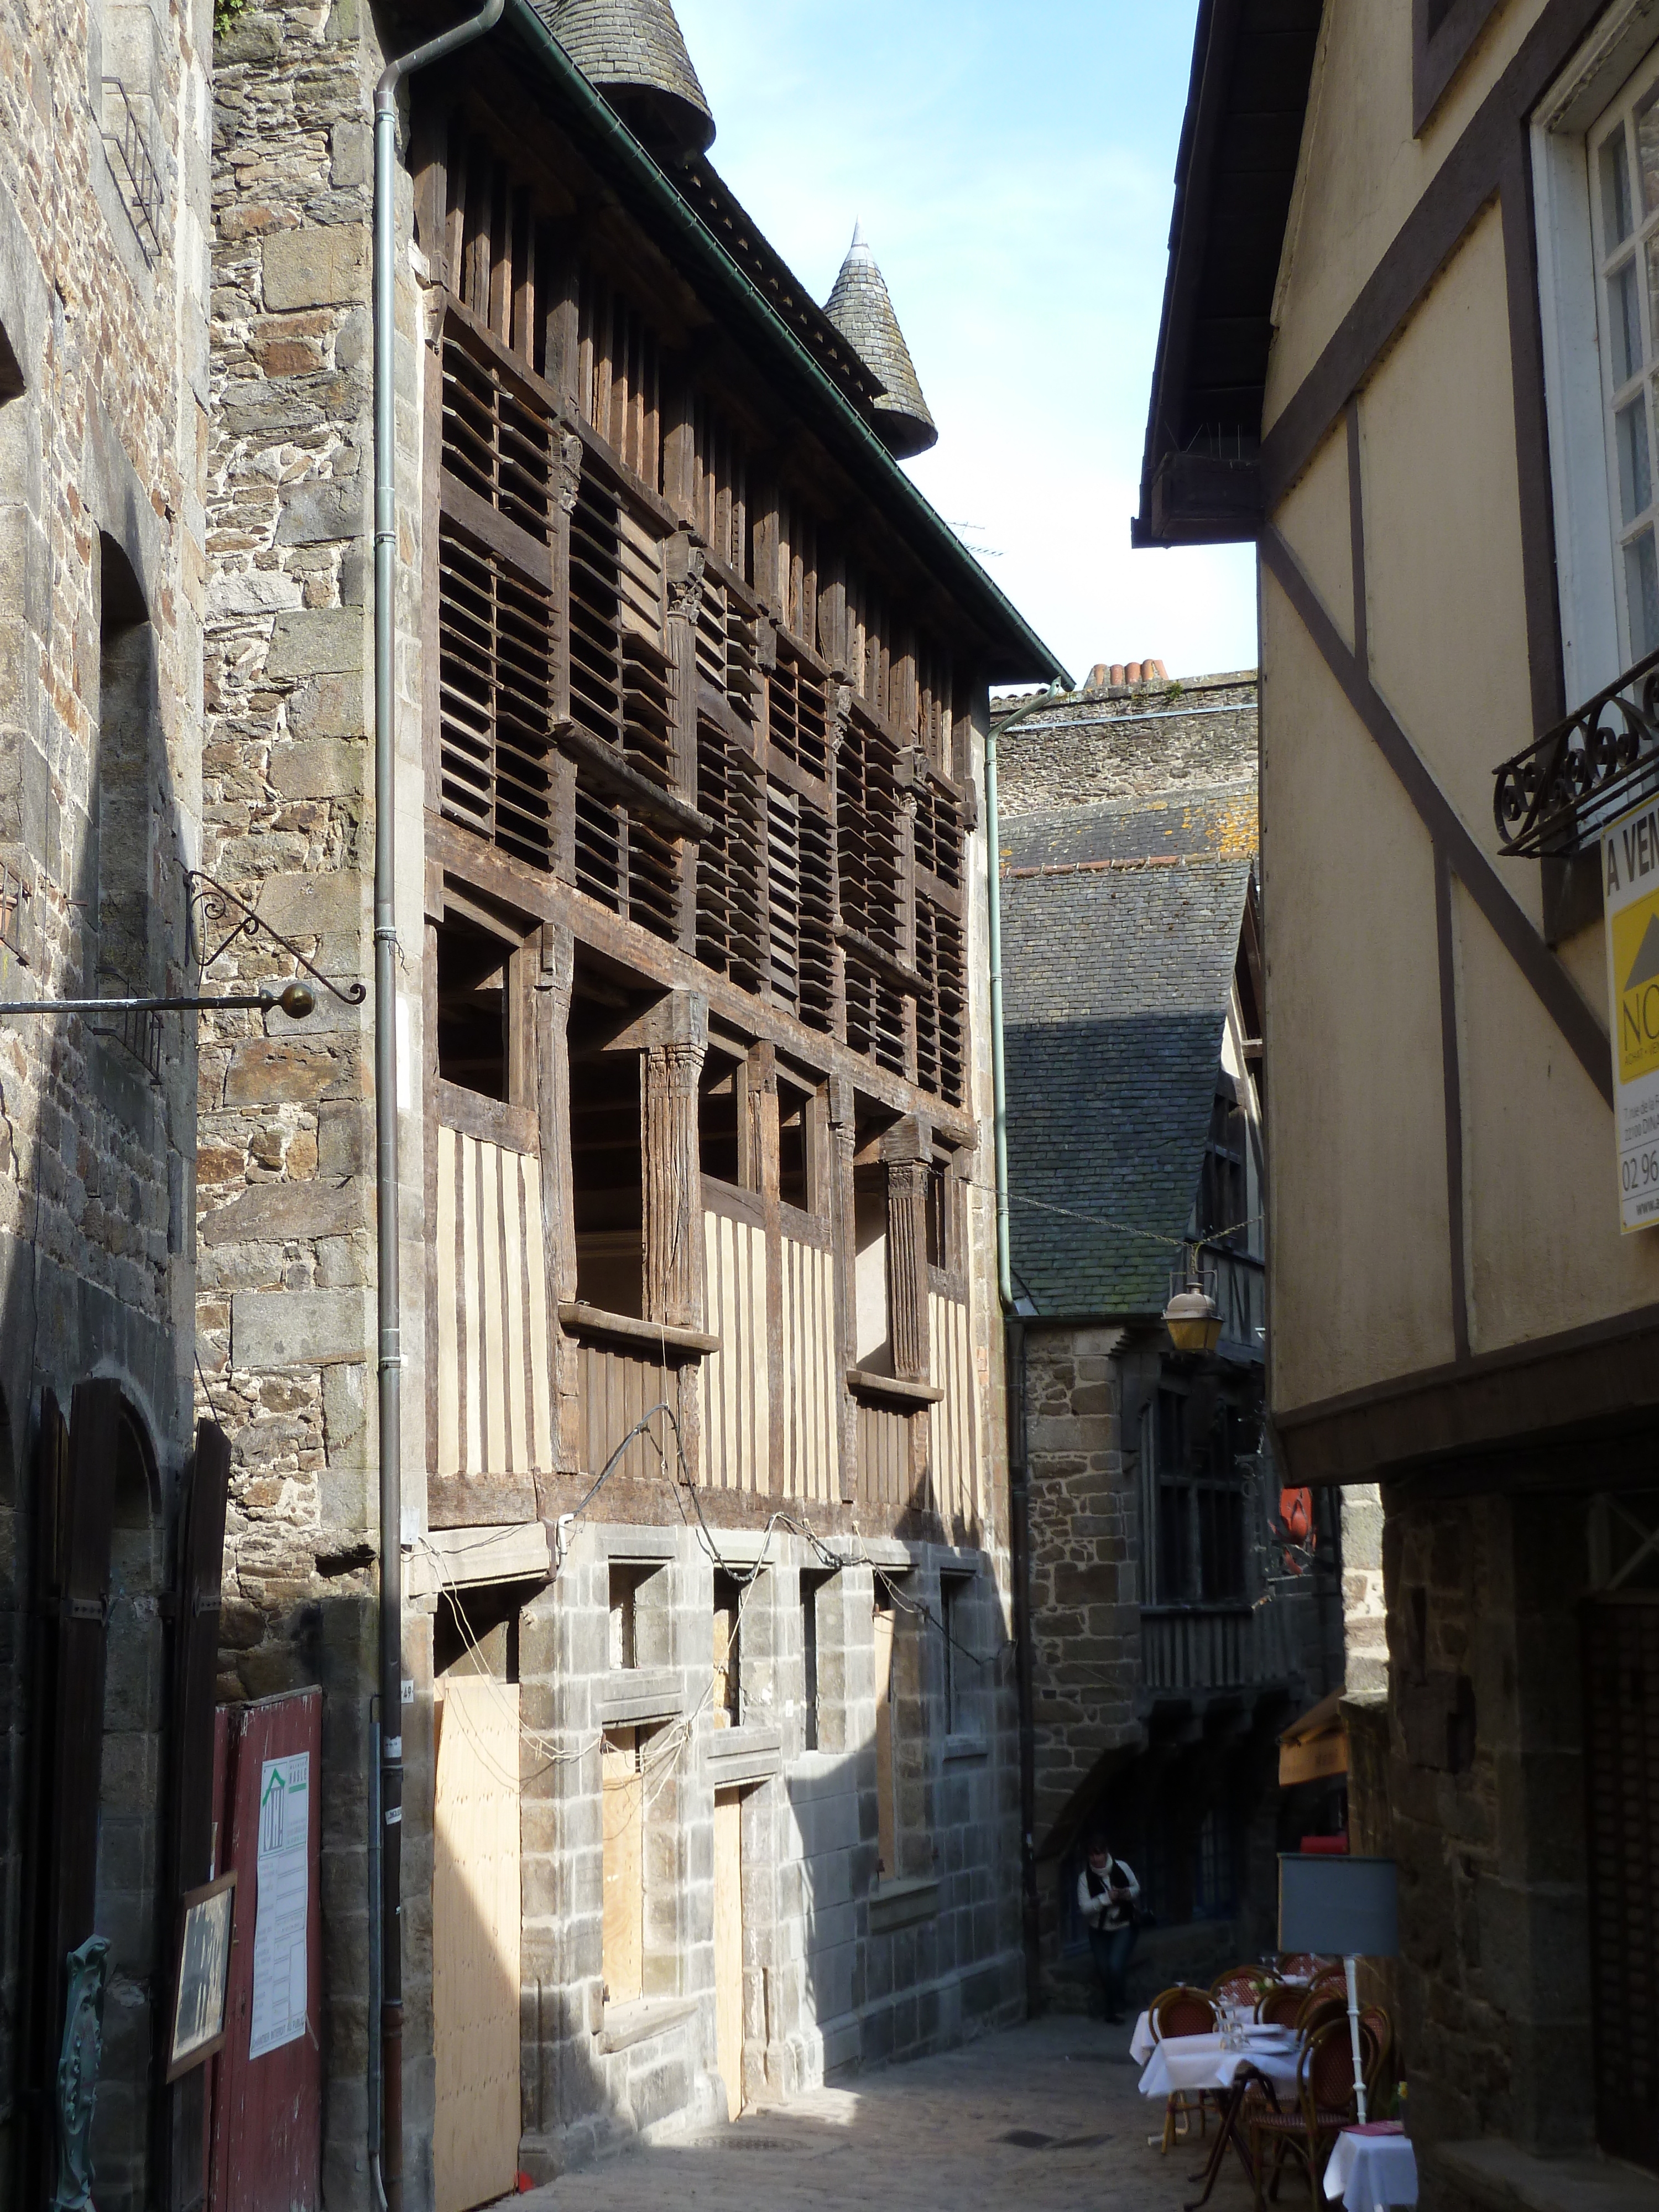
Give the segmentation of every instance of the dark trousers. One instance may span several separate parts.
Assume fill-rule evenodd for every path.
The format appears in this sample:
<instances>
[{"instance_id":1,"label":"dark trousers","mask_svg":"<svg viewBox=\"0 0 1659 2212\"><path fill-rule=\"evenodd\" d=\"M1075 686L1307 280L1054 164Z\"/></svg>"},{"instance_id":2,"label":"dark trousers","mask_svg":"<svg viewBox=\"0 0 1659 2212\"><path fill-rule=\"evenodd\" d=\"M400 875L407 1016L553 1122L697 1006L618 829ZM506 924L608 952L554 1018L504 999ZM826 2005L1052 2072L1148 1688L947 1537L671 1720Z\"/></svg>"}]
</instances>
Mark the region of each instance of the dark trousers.
<instances>
[{"instance_id":1,"label":"dark trousers","mask_svg":"<svg viewBox=\"0 0 1659 2212\"><path fill-rule=\"evenodd\" d=\"M1112 1929L1091 1925L1088 1930L1090 1948L1104 1996L1105 2009L1109 2018L1121 2015L1123 2012L1127 1972L1136 1944L1137 1930L1131 1923Z\"/></svg>"}]
</instances>

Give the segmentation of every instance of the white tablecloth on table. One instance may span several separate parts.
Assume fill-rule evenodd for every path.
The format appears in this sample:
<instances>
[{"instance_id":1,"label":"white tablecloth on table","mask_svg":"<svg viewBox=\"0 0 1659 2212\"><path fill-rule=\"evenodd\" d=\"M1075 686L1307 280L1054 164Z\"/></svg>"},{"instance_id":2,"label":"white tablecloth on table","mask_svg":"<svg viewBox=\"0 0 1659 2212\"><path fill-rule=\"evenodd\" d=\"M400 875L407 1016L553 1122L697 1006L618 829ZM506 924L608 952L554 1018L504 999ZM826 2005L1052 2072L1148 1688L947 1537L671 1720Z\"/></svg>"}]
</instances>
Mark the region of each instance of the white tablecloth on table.
<instances>
[{"instance_id":1,"label":"white tablecloth on table","mask_svg":"<svg viewBox=\"0 0 1659 2212\"><path fill-rule=\"evenodd\" d=\"M1150 2011L1146 2010L1139 2015L1132 2038L1131 2055L1136 2063L1144 2067L1157 2043L1152 2027Z\"/></svg>"},{"instance_id":2,"label":"white tablecloth on table","mask_svg":"<svg viewBox=\"0 0 1659 2212\"><path fill-rule=\"evenodd\" d=\"M1226 2050L1218 2033L1165 2038L1153 2047L1139 2086L1142 2095L1160 2100L1176 2091L1224 2090L1230 2087L1239 2069L1248 2062L1269 2078L1277 2092L1295 2092L1301 2047L1287 2032L1252 2030L1246 2050Z\"/></svg>"},{"instance_id":3,"label":"white tablecloth on table","mask_svg":"<svg viewBox=\"0 0 1659 2212\"><path fill-rule=\"evenodd\" d=\"M1324 2192L1328 2200L1340 2200L1346 2212L1376 2212L1376 2207L1415 2206L1418 2201L1418 2174L1412 2142L1403 2135L1370 2136L1350 2130L1340 2135L1324 2172Z\"/></svg>"}]
</instances>

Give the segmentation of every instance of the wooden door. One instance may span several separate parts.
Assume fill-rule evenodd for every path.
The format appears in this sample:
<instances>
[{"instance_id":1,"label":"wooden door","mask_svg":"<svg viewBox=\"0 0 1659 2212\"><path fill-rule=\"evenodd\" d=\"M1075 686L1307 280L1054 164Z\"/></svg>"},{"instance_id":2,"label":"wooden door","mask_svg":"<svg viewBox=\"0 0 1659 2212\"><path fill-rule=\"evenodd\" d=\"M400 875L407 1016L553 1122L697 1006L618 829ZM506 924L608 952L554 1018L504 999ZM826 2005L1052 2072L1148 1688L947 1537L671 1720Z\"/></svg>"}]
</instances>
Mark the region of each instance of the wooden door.
<instances>
[{"instance_id":1,"label":"wooden door","mask_svg":"<svg viewBox=\"0 0 1659 2212\"><path fill-rule=\"evenodd\" d=\"M434 2066L434 2170L436 2212L463 2212L514 2190L521 2123L520 2050L520 1887L518 1686L484 1676L450 1676L439 1710L433 1887L433 2002Z\"/></svg>"},{"instance_id":2,"label":"wooden door","mask_svg":"<svg viewBox=\"0 0 1659 2212\"><path fill-rule=\"evenodd\" d=\"M1592 1989L1598 2140L1608 2154L1659 2169L1659 1598L1633 1595L1591 1601L1585 1607L1583 1636L1589 1883L1592 1928Z\"/></svg>"},{"instance_id":3,"label":"wooden door","mask_svg":"<svg viewBox=\"0 0 1659 2212\"><path fill-rule=\"evenodd\" d=\"M734 1791L717 1793L714 1801L714 1927L717 2064L726 2089L729 2118L735 2121L743 2109L742 2067L744 2034L743 2002L743 1922L740 1796Z\"/></svg>"},{"instance_id":4,"label":"wooden door","mask_svg":"<svg viewBox=\"0 0 1659 2212\"><path fill-rule=\"evenodd\" d=\"M210 2212L313 2212L320 2204L323 2006L320 1881L322 1692L316 1687L228 1709L224 1723L223 1794L218 1869L237 1871L226 2009L227 2041L213 2067L210 2178ZM296 1902L298 1869L283 1852L280 1896L268 1846L273 1843L265 1802L274 1762L289 1784L303 1780L304 1811L294 1799L303 1867L303 1934L278 1943L279 1927L260 1922L278 1904L286 1914ZM279 1988L287 1997L283 2024L273 2032L271 1995ZM269 1870L262 1909L261 1863Z\"/></svg>"},{"instance_id":5,"label":"wooden door","mask_svg":"<svg viewBox=\"0 0 1659 2212\"><path fill-rule=\"evenodd\" d=\"M607 2003L623 2005L642 1996L643 1906L643 1787L635 1729L627 1727L606 1733L602 1751L603 1854L604 1905L602 1965Z\"/></svg>"},{"instance_id":6,"label":"wooden door","mask_svg":"<svg viewBox=\"0 0 1659 2212\"><path fill-rule=\"evenodd\" d=\"M881 1879L894 1879L898 1872L896 1858L892 1729L892 1671L895 1615L891 1607L879 1607L874 1612L872 1623L876 1732L878 1852Z\"/></svg>"}]
</instances>

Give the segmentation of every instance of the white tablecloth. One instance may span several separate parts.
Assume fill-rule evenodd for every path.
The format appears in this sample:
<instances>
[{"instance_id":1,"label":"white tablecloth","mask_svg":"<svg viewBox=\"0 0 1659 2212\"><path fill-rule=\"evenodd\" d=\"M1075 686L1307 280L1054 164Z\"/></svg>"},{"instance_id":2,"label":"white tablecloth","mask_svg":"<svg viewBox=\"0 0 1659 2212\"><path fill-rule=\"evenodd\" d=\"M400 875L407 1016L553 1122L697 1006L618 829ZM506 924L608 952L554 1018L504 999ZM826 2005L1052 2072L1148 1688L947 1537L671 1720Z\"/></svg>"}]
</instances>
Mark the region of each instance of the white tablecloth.
<instances>
[{"instance_id":1,"label":"white tablecloth","mask_svg":"<svg viewBox=\"0 0 1659 2212\"><path fill-rule=\"evenodd\" d=\"M1412 2142L1403 2135L1370 2136L1350 2130L1340 2135L1323 2173L1326 2198L1341 2201L1346 2212L1376 2212L1376 2207L1415 2206L1418 2201L1418 2175Z\"/></svg>"},{"instance_id":2,"label":"white tablecloth","mask_svg":"<svg viewBox=\"0 0 1659 2212\"><path fill-rule=\"evenodd\" d=\"M1144 2066L1151 2055L1156 2042L1152 2031L1149 2009L1139 2015L1132 2038L1131 2056L1138 2064Z\"/></svg>"},{"instance_id":3,"label":"white tablecloth","mask_svg":"<svg viewBox=\"0 0 1659 2212\"><path fill-rule=\"evenodd\" d=\"M1225 2050L1218 2034L1167 2038L1154 2045L1139 2085L1143 2096L1162 2100L1175 2091L1224 2090L1231 2087L1240 2067L1249 2062L1271 2080L1277 2091L1295 2091L1300 2048L1288 2031L1251 2030L1247 2050Z\"/></svg>"}]
</instances>

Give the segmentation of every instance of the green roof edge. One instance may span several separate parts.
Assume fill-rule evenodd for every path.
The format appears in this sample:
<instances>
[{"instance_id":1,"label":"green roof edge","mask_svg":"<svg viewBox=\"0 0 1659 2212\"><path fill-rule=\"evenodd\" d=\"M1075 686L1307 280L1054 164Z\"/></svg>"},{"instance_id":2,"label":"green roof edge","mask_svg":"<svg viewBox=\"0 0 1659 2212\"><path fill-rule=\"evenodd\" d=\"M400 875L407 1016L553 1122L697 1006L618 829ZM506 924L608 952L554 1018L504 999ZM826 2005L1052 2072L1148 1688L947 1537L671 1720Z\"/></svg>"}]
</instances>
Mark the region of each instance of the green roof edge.
<instances>
[{"instance_id":1,"label":"green roof edge","mask_svg":"<svg viewBox=\"0 0 1659 2212\"><path fill-rule=\"evenodd\" d=\"M895 493L921 538L941 555L960 592L992 630L1003 629L1012 645L1030 653L1034 674L1075 688L1070 675L887 451L875 430L866 423L673 185L672 179L568 57L527 0L507 0L507 15L561 88L602 137L611 140L635 182L679 228L713 277L762 325L828 409L887 492ZM1015 675L990 677L997 684L1026 680Z\"/></svg>"}]
</instances>

